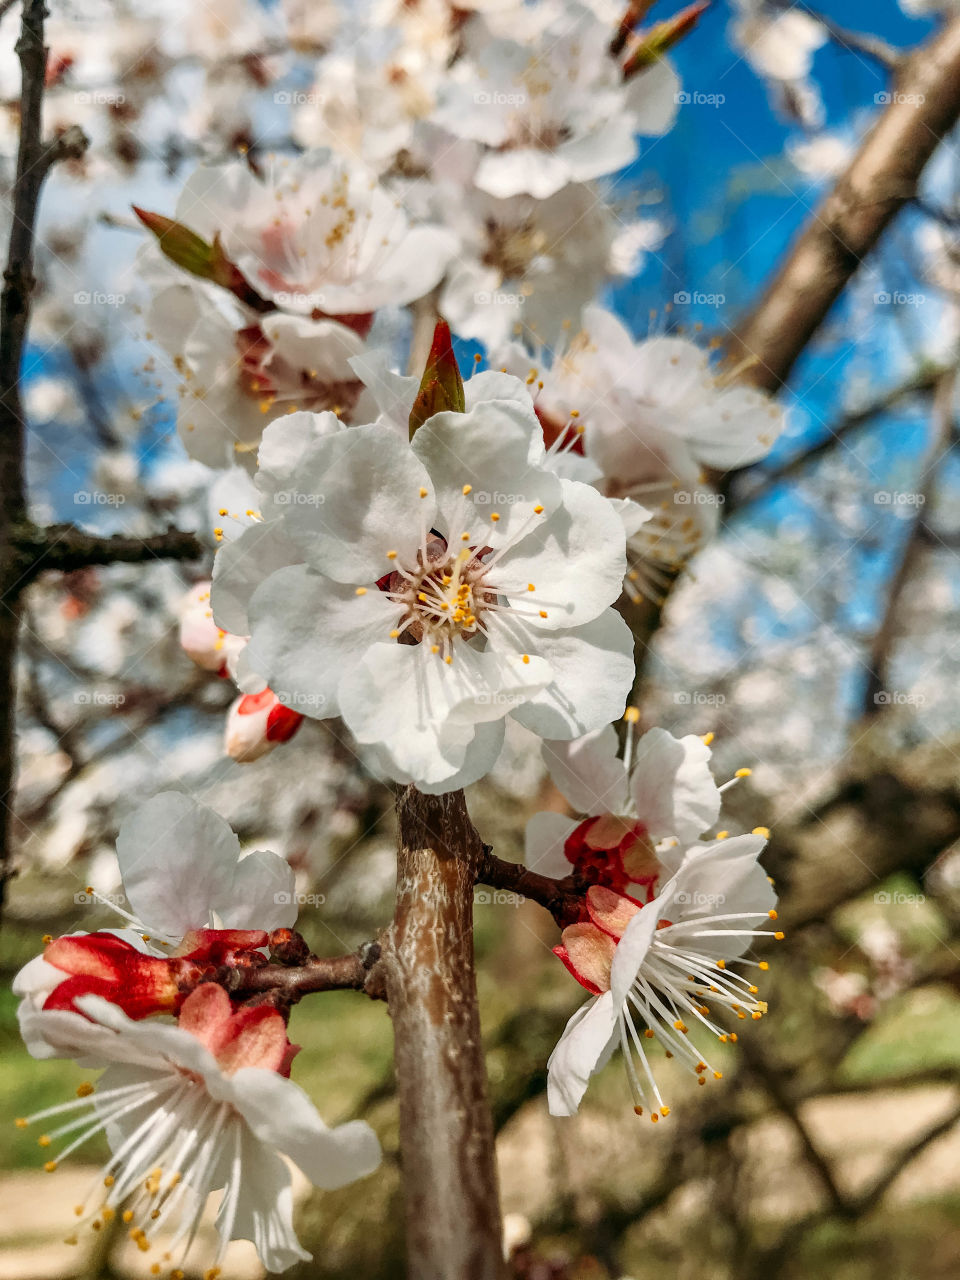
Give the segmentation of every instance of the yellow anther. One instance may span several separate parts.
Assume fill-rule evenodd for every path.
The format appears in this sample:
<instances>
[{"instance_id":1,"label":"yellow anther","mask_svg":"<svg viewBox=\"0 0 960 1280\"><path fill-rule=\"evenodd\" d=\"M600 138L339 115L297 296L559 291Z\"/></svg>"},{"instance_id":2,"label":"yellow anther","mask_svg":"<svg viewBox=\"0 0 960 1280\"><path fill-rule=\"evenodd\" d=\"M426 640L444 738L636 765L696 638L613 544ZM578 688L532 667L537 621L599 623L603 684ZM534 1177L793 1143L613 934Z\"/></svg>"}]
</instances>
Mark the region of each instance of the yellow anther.
<instances>
[{"instance_id":1,"label":"yellow anther","mask_svg":"<svg viewBox=\"0 0 960 1280\"><path fill-rule=\"evenodd\" d=\"M631 724L635 724L639 722L640 718L640 713L639 708L632 706L628 706L625 711L623 717L624 721Z\"/></svg>"},{"instance_id":2,"label":"yellow anther","mask_svg":"<svg viewBox=\"0 0 960 1280\"><path fill-rule=\"evenodd\" d=\"M529 664L530 658L528 654L522 655L522 660L524 664Z\"/></svg>"},{"instance_id":3,"label":"yellow anther","mask_svg":"<svg viewBox=\"0 0 960 1280\"><path fill-rule=\"evenodd\" d=\"M723 1073L719 1071L713 1071L713 1078L718 1080L723 1078Z\"/></svg>"},{"instance_id":4,"label":"yellow anther","mask_svg":"<svg viewBox=\"0 0 960 1280\"><path fill-rule=\"evenodd\" d=\"M41 1147L47 1147L51 1144L52 1138L48 1135L43 1133L37 1140L38 1145Z\"/></svg>"},{"instance_id":5,"label":"yellow anther","mask_svg":"<svg viewBox=\"0 0 960 1280\"><path fill-rule=\"evenodd\" d=\"M57 1167L57 1163L54 1159L45 1163L43 1167L46 1172L51 1173L55 1171Z\"/></svg>"},{"instance_id":6,"label":"yellow anther","mask_svg":"<svg viewBox=\"0 0 960 1280\"><path fill-rule=\"evenodd\" d=\"M715 735L713 731L711 731L704 735L703 734L701 739L704 744L708 746L714 741Z\"/></svg>"},{"instance_id":7,"label":"yellow anther","mask_svg":"<svg viewBox=\"0 0 960 1280\"><path fill-rule=\"evenodd\" d=\"M720 959L716 961L716 965L720 970L725 969L725 965L726 963L724 959Z\"/></svg>"},{"instance_id":8,"label":"yellow anther","mask_svg":"<svg viewBox=\"0 0 960 1280\"><path fill-rule=\"evenodd\" d=\"M389 634L390 638L396 639L400 635L400 631L396 629L392 629Z\"/></svg>"},{"instance_id":9,"label":"yellow anther","mask_svg":"<svg viewBox=\"0 0 960 1280\"><path fill-rule=\"evenodd\" d=\"M113 1186L115 1182L114 1176L109 1174L104 1177L103 1182L104 1186L108 1188Z\"/></svg>"},{"instance_id":10,"label":"yellow anther","mask_svg":"<svg viewBox=\"0 0 960 1280\"><path fill-rule=\"evenodd\" d=\"M48 945L53 942L53 935L48 933L43 935L41 940L44 945Z\"/></svg>"},{"instance_id":11,"label":"yellow anther","mask_svg":"<svg viewBox=\"0 0 960 1280\"><path fill-rule=\"evenodd\" d=\"M752 775L752 769L748 768L741 768L736 771L734 776L738 778L743 778L748 777Z\"/></svg>"},{"instance_id":12,"label":"yellow anther","mask_svg":"<svg viewBox=\"0 0 960 1280\"><path fill-rule=\"evenodd\" d=\"M63 1243L68 1245L75 1246L79 1243L78 1238L75 1234L70 1236L65 1237Z\"/></svg>"},{"instance_id":13,"label":"yellow anther","mask_svg":"<svg viewBox=\"0 0 960 1280\"><path fill-rule=\"evenodd\" d=\"M728 1035L725 1033L719 1035L720 1042L725 1043L728 1041Z\"/></svg>"},{"instance_id":14,"label":"yellow anther","mask_svg":"<svg viewBox=\"0 0 960 1280\"><path fill-rule=\"evenodd\" d=\"M759 989L756 985L752 985L748 987L749 993L753 994L757 994Z\"/></svg>"},{"instance_id":15,"label":"yellow anther","mask_svg":"<svg viewBox=\"0 0 960 1280\"><path fill-rule=\"evenodd\" d=\"M466 483L462 488L462 494L465 496L469 494L472 490L472 485Z\"/></svg>"},{"instance_id":16,"label":"yellow anther","mask_svg":"<svg viewBox=\"0 0 960 1280\"><path fill-rule=\"evenodd\" d=\"M759 1011L754 1011L751 1015L752 1020L758 1021L762 1018L763 1014Z\"/></svg>"},{"instance_id":17,"label":"yellow anther","mask_svg":"<svg viewBox=\"0 0 960 1280\"><path fill-rule=\"evenodd\" d=\"M759 969L763 971L769 970L769 962L762 961L758 963Z\"/></svg>"},{"instance_id":18,"label":"yellow anther","mask_svg":"<svg viewBox=\"0 0 960 1280\"><path fill-rule=\"evenodd\" d=\"M654 1038L655 1032L650 1028L646 1028L644 1031L644 1036L649 1039Z\"/></svg>"},{"instance_id":19,"label":"yellow anther","mask_svg":"<svg viewBox=\"0 0 960 1280\"><path fill-rule=\"evenodd\" d=\"M678 1019L675 1021L673 1025L676 1030L682 1033L686 1034L688 1029L682 1021Z\"/></svg>"},{"instance_id":20,"label":"yellow anther","mask_svg":"<svg viewBox=\"0 0 960 1280\"><path fill-rule=\"evenodd\" d=\"M367 588L362 586L357 588L355 593L358 597L367 594Z\"/></svg>"},{"instance_id":21,"label":"yellow anther","mask_svg":"<svg viewBox=\"0 0 960 1280\"><path fill-rule=\"evenodd\" d=\"M706 1079L701 1075L698 1079L698 1085L702 1086L706 1084Z\"/></svg>"},{"instance_id":22,"label":"yellow anther","mask_svg":"<svg viewBox=\"0 0 960 1280\"><path fill-rule=\"evenodd\" d=\"M762 826L758 826L752 830L751 834L769 839L771 833L768 827Z\"/></svg>"},{"instance_id":23,"label":"yellow anther","mask_svg":"<svg viewBox=\"0 0 960 1280\"><path fill-rule=\"evenodd\" d=\"M729 837L729 830L723 830L716 833L716 839L721 840L725 839Z\"/></svg>"},{"instance_id":24,"label":"yellow anther","mask_svg":"<svg viewBox=\"0 0 960 1280\"><path fill-rule=\"evenodd\" d=\"M774 935L775 940L783 940L785 936L784 932L780 931L776 931Z\"/></svg>"},{"instance_id":25,"label":"yellow anther","mask_svg":"<svg viewBox=\"0 0 960 1280\"><path fill-rule=\"evenodd\" d=\"M637 1116L642 1116L644 1111L643 1107L639 1105L635 1105L633 1109Z\"/></svg>"},{"instance_id":26,"label":"yellow anther","mask_svg":"<svg viewBox=\"0 0 960 1280\"><path fill-rule=\"evenodd\" d=\"M579 410L570 410L570 418L578 418L580 415Z\"/></svg>"},{"instance_id":27,"label":"yellow anther","mask_svg":"<svg viewBox=\"0 0 960 1280\"><path fill-rule=\"evenodd\" d=\"M436 654L440 652L440 645L434 645L430 647L432 653Z\"/></svg>"},{"instance_id":28,"label":"yellow anther","mask_svg":"<svg viewBox=\"0 0 960 1280\"><path fill-rule=\"evenodd\" d=\"M390 549L392 550L388 550L386 554L388 559L392 560L396 559L398 554L396 550Z\"/></svg>"},{"instance_id":29,"label":"yellow anther","mask_svg":"<svg viewBox=\"0 0 960 1280\"><path fill-rule=\"evenodd\" d=\"M79 1204L74 1207L74 1212L77 1217L83 1216L84 1210L84 1204Z\"/></svg>"},{"instance_id":30,"label":"yellow anther","mask_svg":"<svg viewBox=\"0 0 960 1280\"><path fill-rule=\"evenodd\" d=\"M468 542L470 538L469 532L465 532L461 534L461 541Z\"/></svg>"},{"instance_id":31,"label":"yellow anther","mask_svg":"<svg viewBox=\"0 0 960 1280\"><path fill-rule=\"evenodd\" d=\"M545 508L539 504L534 507L534 514L542 514Z\"/></svg>"},{"instance_id":32,"label":"yellow anther","mask_svg":"<svg viewBox=\"0 0 960 1280\"><path fill-rule=\"evenodd\" d=\"M122 1216L122 1220L124 1224L128 1224L133 1220L134 1214L132 1210L128 1209L123 1211Z\"/></svg>"},{"instance_id":33,"label":"yellow anther","mask_svg":"<svg viewBox=\"0 0 960 1280\"><path fill-rule=\"evenodd\" d=\"M768 912L768 917L772 920L778 920L778 913L776 909L770 909Z\"/></svg>"},{"instance_id":34,"label":"yellow anther","mask_svg":"<svg viewBox=\"0 0 960 1280\"><path fill-rule=\"evenodd\" d=\"M737 1033L730 1033L730 1040L735 1043L738 1041L738 1037Z\"/></svg>"},{"instance_id":35,"label":"yellow anther","mask_svg":"<svg viewBox=\"0 0 960 1280\"><path fill-rule=\"evenodd\" d=\"M670 1114L670 1110L669 1106L661 1106L659 1113L662 1117L666 1117Z\"/></svg>"},{"instance_id":36,"label":"yellow anther","mask_svg":"<svg viewBox=\"0 0 960 1280\"><path fill-rule=\"evenodd\" d=\"M112 1221L115 1216L115 1210L108 1206L103 1206L101 1210L103 1221L106 1223Z\"/></svg>"},{"instance_id":37,"label":"yellow anther","mask_svg":"<svg viewBox=\"0 0 960 1280\"><path fill-rule=\"evenodd\" d=\"M653 1123L659 1122L659 1114L656 1112L652 1112L650 1118Z\"/></svg>"},{"instance_id":38,"label":"yellow anther","mask_svg":"<svg viewBox=\"0 0 960 1280\"><path fill-rule=\"evenodd\" d=\"M543 610L539 610L539 616L545 619L549 616L548 615L547 611Z\"/></svg>"},{"instance_id":39,"label":"yellow anther","mask_svg":"<svg viewBox=\"0 0 960 1280\"><path fill-rule=\"evenodd\" d=\"M20 1117L15 1119L15 1127L22 1130L28 1127L29 1122L26 1118Z\"/></svg>"},{"instance_id":40,"label":"yellow anther","mask_svg":"<svg viewBox=\"0 0 960 1280\"><path fill-rule=\"evenodd\" d=\"M452 655L448 655L443 659L447 665L451 665L453 660Z\"/></svg>"}]
</instances>

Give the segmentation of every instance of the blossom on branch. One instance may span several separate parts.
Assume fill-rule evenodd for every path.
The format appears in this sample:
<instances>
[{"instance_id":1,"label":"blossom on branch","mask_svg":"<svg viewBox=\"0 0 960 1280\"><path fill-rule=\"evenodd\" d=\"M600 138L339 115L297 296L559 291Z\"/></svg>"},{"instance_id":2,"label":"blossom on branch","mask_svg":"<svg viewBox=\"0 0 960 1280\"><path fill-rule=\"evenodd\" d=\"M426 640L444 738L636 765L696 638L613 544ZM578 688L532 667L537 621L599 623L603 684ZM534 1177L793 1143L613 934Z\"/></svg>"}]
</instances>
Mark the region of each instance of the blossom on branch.
<instances>
[{"instance_id":1,"label":"blossom on branch","mask_svg":"<svg viewBox=\"0 0 960 1280\"><path fill-rule=\"evenodd\" d=\"M499 755L507 714L542 736L559 739L579 736L620 714L632 676L632 636L610 605L620 593L624 532L616 508L588 485L558 478L547 466L540 427L521 383L503 375L485 374L466 383L466 413L434 413L406 444L388 424L344 428L330 415L301 415L268 428L260 454L261 520L221 547L214 572L213 609L219 625L249 632L248 663L289 706L320 719L340 714L360 744L372 748L389 776L434 791L451 791L485 774Z\"/></svg>"}]
</instances>

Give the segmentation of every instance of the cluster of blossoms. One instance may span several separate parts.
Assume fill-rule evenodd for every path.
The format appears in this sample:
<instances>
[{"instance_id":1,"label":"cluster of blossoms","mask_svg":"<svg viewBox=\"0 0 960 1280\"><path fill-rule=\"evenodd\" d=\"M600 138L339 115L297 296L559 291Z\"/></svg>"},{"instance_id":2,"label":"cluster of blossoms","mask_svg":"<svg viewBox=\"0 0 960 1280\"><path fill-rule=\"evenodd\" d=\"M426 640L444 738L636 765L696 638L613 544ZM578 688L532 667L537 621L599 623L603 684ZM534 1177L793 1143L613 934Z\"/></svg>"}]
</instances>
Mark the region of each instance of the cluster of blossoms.
<instances>
[{"instance_id":1,"label":"cluster of blossoms","mask_svg":"<svg viewBox=\"0 0 960 1280\"><path fill-rule=\"evenodd\" d=\"M105 1069L97 1084L81 1084L75 1099L17 1120L18 1127L42 1126L39 1145L51 1151L48 1172L95 1135L104 1132L112 1152L87 1199L77 1207L78 1226L99 1229L119 1214L141 1252L164 1249L155 1271L180 1278L210 1191L224 1191L216 1223L221 1245L207 1278L216 1277L231 1239L252 1239L268 1270L281 1270L307 1257L293 1231L290 1173L279 1156L288 1156L317 1187L334 1189L374 1171L380 1160L379 1143L369 1126L357 1120L328 1129L303 1091L288 1076L297 1048L288 1041L284 1014L276 1005L229 995L217 976L255 971L288 939L297 914L292 871L279 855L259 850L241 858L237 836L213 811L178 793L160 793L123 823L117 843L129 927L55 939L15 977L21 1034L35 1058L72 1057L86 1067Z\"/></svg>"},{"instance_id":2,"label":"cluster of blossoms","mask_svg":"<svg viewBox=\"0 0 960 1280\"><path fill-rule=\"evenodd\" d=\"M534 869L559 875L574 874L583 894L580 918L566 927L555 953L592 998L574 1014L548 1062L548 1100L552 1115L575 1114L591 1077L620 1046L637 1115L647 1111L654 1122L669 1114L650 1062L654 1042L694 1072L699 1084L722 1076L703 1047L704 1038L736 1043L735 1022L763 1017L767 1007L749 970L766 971L769 962L746 955L756 938L784 936L769 926L777 919L774 888L758 863L769 833L760 827L749 835L704 837L719 815L723 788L715 785L709 766L709 742L694 736L677 739L663 729L652 729L634 743L637 712L630 707L623 758L612 726L572 743L544 743L544 757L554 782L583 820L554 813L536 814L527 827L526 861Z\"/></svg>"},{"instance_id":3,"label":"cluster of blossoms","mask_svg":"<svg viewBox=\"0 0 960 1280\"><path fill-rule=\"evenodd\" d=\"M305 718L343 720L368 767L428 794L447 794L485 777L500 756L509 719L542 740L549 771L579 817L539 814L527 829L527 863L573 883L578 907L555 952L592 998L570 1022L549 1062L549 1107L555 1115L576 1112L591 1074L621 1045L637 1111L668 1114L644 1043L655 1040L698 1075L718 1074L689 1033L736 1041L728 1024L766 1011L747 970L768 966L747 953L776 917L772 886L758 865L764 834L705 837L721 811L706 742L654 729L635 742L632 710L622 760L615 730L635 679L634 637L615 606L622 595L656 597L717 524L707 472L745 466L766 454L783 426L781 411L689 339L663 334L640 341L592 301L616 272L630 273L659 229L614 216L600 185L673 123L679 82L665 55L700 15L700 4L643 30L644 4L616 14L601 0L543 0L524 6L435 2L376 7L390 38L337 49L327 7L284 4L282 18L316 62L317 91L293 113L301 155L200 164L184 183L171 216L136 207L148 238L137 268L150 293L145 325L179 380L178 434L190 458L210 468L217 551L211 580L196 583L181 606L181 648L204 670L234 681L240 694L227 715L226 754L250 762L293 737ZM290 1076L289 1003L262 971L303 959L290 866L271 852L241 855L237 837L217 815L179 794L161 794L123 823L117 846L130 927L54 939L16 978L22 1036L35 1057L72 1057L105 1073L75 1099L17 1122L42 1125L49 1170L101 1131L113 1152L77 1218L97 1229L120 1213L139 1249L164 1251L152 1271L181 1277L209 1192L221 1191L215 1276L231 1239L251 1239L271 1271L307 1257L294 1235L287 1156L319 1187L337 1187L370 1173L381 1157L373 1130L359 1121L328 1129ZM436 301L459 336L485 344L489 368L462 382L446 322L438 323L423 379L398 373L389 343L402 331L402 307L431 316ZM241 62L264 40L266 12L249 29L229 21ZM283 73L265 54L246 69L277 85Z\"/></svg>"}]
</instances>

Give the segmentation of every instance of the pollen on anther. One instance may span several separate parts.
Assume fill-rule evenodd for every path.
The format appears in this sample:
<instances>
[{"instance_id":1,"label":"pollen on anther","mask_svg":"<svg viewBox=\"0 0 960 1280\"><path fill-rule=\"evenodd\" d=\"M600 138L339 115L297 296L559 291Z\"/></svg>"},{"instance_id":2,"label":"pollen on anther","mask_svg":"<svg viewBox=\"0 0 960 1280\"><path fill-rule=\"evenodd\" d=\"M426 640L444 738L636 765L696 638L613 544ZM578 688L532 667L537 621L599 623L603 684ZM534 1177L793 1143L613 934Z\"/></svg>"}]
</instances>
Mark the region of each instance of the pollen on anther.
<instances>
[{"instance_id":1,"label":"pollen on anther","mask_svg":"<svg viewBox=\"0 0 960 1280\"><path fill-rule=\"evenodd\" d=\"M428 489L421 487L419 490L419 495L421 499L427 498L428 493Z\"/></svg>"},{"instance_id":2,"label":"pollen on anther","mask_svg":"<svg viewBox=\"0 0 960 1280\"><path fill-rule=\"evenodd\" d=\"M54 1172L57 1168L57 1162L54 1160L50 1160L44 1164L44 1170L49 1173Z\"/></svg>"},{"instance_id":3,"label":"pollen on anther","mask_svg":"<svg viewBox=\"0 0 960 1280\"><path fill-rule=\"evenodd\" d=\"M669 1106L662 1106L660 1109L660 1115L665 1118L670 1115L670 1110Z\"/></svg>"},{"instance_id":4,"label":"pollen on anther","mask_svg":"<svg viewBox=\"0 0 960 1280\"><path fill-rule=\"evenodd\" d=\"M748 768L741 768L736 771L734 776L738 778L744 778L752 775L752 769Z\"/></svg>"},{"instance_id":5,"label":"pollen on anther","mask_svg":"<svg viewBox=\"0 0 960 1280\"><path fill-rule=\"evenodd\" d=\"M716 736L712 731L702 736L701 740L706 746L710 746Z\"/></svg>"},{"instance_id":6,"label":"pollen on anther","mask_svg":"<svg viewBox=\"0 0 960 1280\"><path fill-rule=\"evenodd\" d=\"M644 1111L643 1107L639 1105L635 1105L633 1109L637 1116L642 1116Z\"/></svg>"},{"instance_id":7,"label":"pollen on anther","mask_svg":"<svg viewBox=\"0 0 960 1280\"><path fill-rule=\"evenodd\" d=\"M544 510L544 506L537 504L534 508L534 514L542 514Z\"/></svg>"},{"instance_id":8,"label":"pollen on anther","mask_svg":"<svg viewBox=\"0 0 960 1280\"><path fill-rule=\"evenodd\" d=\"M539 616L545 619L549 616L548 615L547 611L543 610L539 610Z\"/></svg>"},{"instance_id":9,"label":"pollen on anther","mask_svg":"<svg viewBox=\"0 0 960 1280\"><path fill-rule=\"evenodd\" d=\"M367 588L362 586L356 588L355 594L358 596L362 596L367 594Z\"/></svg>"},{"instance_id":10,"label":"pollen on anther","mask_svg":"<svg viewBox=\"0 0 960 1280\"><path fill-rule=\"evenodd\" d=\"M389 637L395 639L399 637L400 633L399 629L394 629L389 632Z\"/></svg>"},{"instance_id":11,"label":"pollen on anther","mask_svg":"<svg viewBox=\"0 0 960 1280\"><path fill-rule=\"evenodd\" d=\"M530 658L528 654L522 654L522 660L524 664L529 664Z\"/></svg>"},{"instance_id":12,"label":"pollen on anther","mask_svg":"<svg viewBox=\"0 0 960 1280\"><path fill-rule=\"evenodd\" d=\"M397 555L398 554L396 550L388 550L386 554L388 559L392 560L396 559Z\"/></svg>"},{"instance_id":13,"label":"pollen on anther","mask_svg":"<svg viewBox=\"0 0 960 1280\"><path fill-rule=\"evenodd\" d=\"M535 589L535 584L531 583L527 583L527 590L531 592L536 590Z\"/></svg>"},{"instance_id":14,"label":"pollen on anther","mask_svg":"<svg viewBox=\"0 0 960 1280\"><path fill-rule=\"evenodd\" d=\"M729 837L729 830L723 830L716 833L716 839L721 840L725 839Z\"/></svg>"},{"instance_id":15,"label":"pollen on anther","mask_svg":"<svg viewBox=\"0 0 960 1280\"><path fill-rule=\"evenodd\" d=\"M490 520L495 523L501 519L500 513L496 512L490 512Z\"/></svg>"},{"instance_id":16,"label":"pollen on anther","mask_svg":"<svg viewBox=\"0 0 960 1280\"><path fill-rule=\"evenodd\" d=\"M654 1038L655 1032L650 1028L646 1028L644 1031L644 1036L649 1039Z\"/></svg>"},{"instance_id":17,"label":"pollen on anther","mask_svg":"<svg viewBox=\"0 0 960 1280\"><path fill-rule=\"evenodd\" d=\"M626 723L635 724L639 722L640 716L639 708L632 706L628 706L624 713L623 718Z\"/></svg>"},{"instance_id":18,"label":"pollen on anther","mask_svg":"<svg viewBox=\"0 0 960 1280\"><path fill-rule=\"evenodd\" d=\"M778 931L774 933L774 938L779 941L784 939L785 935L783 931Z\"/></svg>"},{"instance_id":19,"label":"pollen on anther","mask_svg":"<svg viewBox=\"0 0 960 1280\"><path fill-rule=\"evenodd\" d=\"M763 971L769 970L769 962L762 961L758 963L759 969Z\"/></svg>"},{"instance_id":20,"label":"pollen on anther","mask_svg":"<svg viewBox=\"0 0 960 1280\"><path fill-rule=\"evenodd\" d=\"M461 534L461 541L468 542L470 538L469 532L465 532Z\"/></svg>"},{"instance_id":21,"label":"pollen on anther","mask_svg":"<svg viewBox=\"0 0 960 1280\"><path fill-rule=\"evenodd\" d=\"M462 488L462 494L465 496L469 495L472 491L472 485L466 483Z\"/></svg>"},{"instance_id":22,"label":"pollen on anther","mask_svg":"<svg viewBox=\"0 0 960 1280\"><path fill-rule=\"evenodd\" d=\"M650 1118L652 1123L657 1123L660 1117L657 1112L652 1112Z\"/></svg>"},{"instance_id":23,"label":"pollen on anther","mask_svg":"<svg viewBox=\"0 0 960 1280\"><path fill-rule=\"evenodd\" d=\"M758 826L752 830L751 834L769 839L770 833L769 828L762 826Z\"/></svg>"}]
</instances>

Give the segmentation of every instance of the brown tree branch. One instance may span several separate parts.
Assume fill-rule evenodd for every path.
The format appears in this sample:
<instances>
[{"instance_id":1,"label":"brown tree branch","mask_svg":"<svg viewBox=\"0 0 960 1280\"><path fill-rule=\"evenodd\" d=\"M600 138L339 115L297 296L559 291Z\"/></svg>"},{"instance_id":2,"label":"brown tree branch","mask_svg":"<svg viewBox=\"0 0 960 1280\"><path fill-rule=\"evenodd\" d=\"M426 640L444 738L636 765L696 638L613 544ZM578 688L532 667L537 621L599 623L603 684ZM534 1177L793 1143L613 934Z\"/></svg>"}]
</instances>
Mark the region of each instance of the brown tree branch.
<instances>
[{"instance_id":1,"label":"brown tree branch","mask_svg":"<svg viewBox=\"0 0 960 1280\"><path fill-rule=\"evenodd\" d=\"M467 813L462 791L431 798L410 787L398 799L399 834L396 912L383 941L382 965L395 1038L395 1060L406 1207L408 1273L413 1280L500 1280L504 1270L492 1123L487 1094L474 970L472 914L476 871L484 849Z\"/></svg>"},{"instance_id":2,"label":"brown tree branch","mask_svg":"<svg viewBox=\"0 0 960 1280\"><path fill-rule=\"evenodd\" d=\"M514 893L536 902L550 912L561 929L579 919L587 886L572 874L562 879L557 879L532 871L520 864L503 860L494 855L490 846L484 846L475 871L477 882Z\"/></svg>"},{"instance_id":3,"label":"brown tree branch","mask_svg":"<svg viewBox=\"0 0 960 1280\"><path fill-rule=\"evenodd\" d=\"M194 533L171 528L159 533L141 536L116 534L107 536L90 533L69 523L42 527L26 524L13 531L21 575L17 584L20 590L42 572L50 570L67 572L86 567L119 563L138 564L160 559L194 560L202 558L207 552Z\"/></svg>"},{"instance_id":4,"label":"brown tree branch","mask_svg":"<svg viewBox=\"0 0 960 1280\"><path fill-rule=\"evenodd\" d=\"M906 536L897 566L890 582L884 615L873 639L868 660L868 676L863 696L862 713L866 719L880 714L889 703L888 676L890 662L899 633L899 618L906 590L913 580L925 546L924 534L927 512L934 504L939 466L951 443L953 432L953 397L957 371L951 370L942 374L937 383L932 416L932 439L921 470L921 484L909 531Z\"/></svg>"},{"instance_id":5,"label":"brown tree branch","mask_svg":"<svg viewBox=\"0 0 960 1280\"><path fill-rule=\"evenodd\" d=\"M756 362L746 379L773 392L787 379L793 366L849 280L901 207L914 198L922 171L939 143L960 117L960 18L953 18L931 42L911 55L900 71L889 103L846 171L809 221L760 302L736 334L731 353L734 361L751 356Z\"/></svg>"},{"instance_id":6,"label":"brown tree branch","mask_svg":"<svg viewBox=\"0 0 960 1280\"><path fill-rule=\"evenodd\" d=\"M24 421L20 377L33 288L34 232L38 201L44 178L56 160L82 154L88 142L80 129L72 128L51 143L42 143L42 110L46 64L44 41L44 0L24 0L20 36L16 46L21 68L20 132L8 253L0 296L0 806L0 907L2 911L10 868L10 819L14 774L14 720L16 647L19 627L18 558L11 533L26 517L26 497L24 483Z\"/></svg>"}]
</instances>

